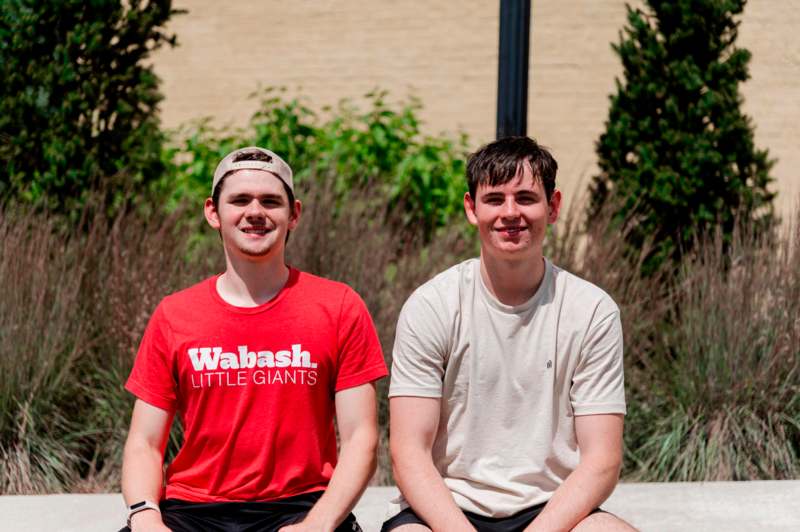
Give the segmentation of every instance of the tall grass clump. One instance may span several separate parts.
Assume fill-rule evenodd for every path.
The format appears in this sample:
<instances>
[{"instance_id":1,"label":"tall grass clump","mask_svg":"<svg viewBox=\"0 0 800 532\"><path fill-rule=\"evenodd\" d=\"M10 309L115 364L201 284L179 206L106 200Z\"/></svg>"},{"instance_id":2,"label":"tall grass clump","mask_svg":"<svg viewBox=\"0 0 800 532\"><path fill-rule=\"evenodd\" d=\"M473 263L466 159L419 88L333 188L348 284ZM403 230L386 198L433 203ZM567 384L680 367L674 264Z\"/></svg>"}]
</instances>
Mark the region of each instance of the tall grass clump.
<instances>
[{"instance_id":1,"label":"tall grass clump","mask_svg":"<svg viewBox=\"0 0 800 532\"><path fill-rule=\"evenodd\" d=\"M783 479L800 477L800 281L799 254L800 235L795 224L793 232L776 241L738 229L729 247L720 234L699 244L694 255L684 265L672 290L673 303L669 308L664 335L646 357L654 376L649 390L635 390L642 403L641 415L631 432L632 478L651 480L716 480Z\"/></svg>"},{"instance_id":2,"label":"tall grass clump","mask_svg":"<svg viewBox=\"0 0 800 532\"><path fill-rule=\"evenodd\" d=\"M641 268L654 244L647 241L633 254L623 234L613 231L613 207L600 211L588 224L580 223L574 211L567 213L547 242L547 254L557 264L606 289L620 306L624 332L627 410L623 477L640 481L675 481L785 479L800 477L800 270L800 235L797 220L777 238L779 227L774 233L754 232L741 225L730 239L721 234L698 240L692 253L677 270L668 263L642 277Z\"/></svg>"},{"instance_id":3,"label":"tall grass clump","mask_svg":"<svg viewBox=\"0 0 800 532\"><path fill-rule=\"evenodd\" d=\"M78 304L89 309L93 326L92 349L80 374L83 393L88 403L86 414L97 437L90 440L91 455L86 455L81 489L91 490L96 486L118 490L122 447L127 431L133 397L122 388L131 369L135 353L150 315L163 296L194 283L220 269L223 262L221 257L210 257L206 260L188 260L191 241L187 213L182 209L169 215L145 216L131 209L109 219L99 215L93 222L82 251L92 257L91 266L86 272L84 297ZM180 436L180 427L176 425L172 433L168 454L174 452Z\"/></svg>"},{"instance_id":4,"label":"tall grass clump","mask_svg":"<svg viewBox=\"0 0 800 532\"><path fill-rule=\"evenodd\" d=\"M183 261L185 249L177 216L149 219L123 209L111 220L104 214L105 209L86 210L83 222L76 225L67 224L64 217L20 208L6 208L0 212L0 282L5 289L0 312L0 493L38 493L70 490L117 489L120 453L132 402L122 388L147 319L160 298L195 276L191 264Z\"/></svg>"},{"instance_id":5,"label":"tall grass clump","mask_svg":"<svg viewBox=\"0 0 800 532\"><path fill-rule=\"evenodd\" d=\"M74 304L81 296L81 271L86 267L86 258L77 252L66 230L56 224L54 220L7 210L0 212L0 280L3 287L3 303L0 307L0 466L0 493L22 493L36 491L57 491L62 485L72 483L80 458L80 427L68 413L71 408L80 407L80 384L75 382L74 375L80 359L87 353L90 335L85 314Z\"/></svg>"}]
</instances>

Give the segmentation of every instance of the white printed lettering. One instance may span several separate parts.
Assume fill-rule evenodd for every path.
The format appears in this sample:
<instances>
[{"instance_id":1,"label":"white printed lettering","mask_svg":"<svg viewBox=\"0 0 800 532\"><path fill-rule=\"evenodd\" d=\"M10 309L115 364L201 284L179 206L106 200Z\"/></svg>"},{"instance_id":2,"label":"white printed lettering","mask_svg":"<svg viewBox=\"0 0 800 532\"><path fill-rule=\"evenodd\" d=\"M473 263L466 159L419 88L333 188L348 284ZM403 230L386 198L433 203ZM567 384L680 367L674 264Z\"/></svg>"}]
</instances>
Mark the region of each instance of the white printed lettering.
<instances>
[{"instance_id":1,"label":"white printed lettering","mask_svg":"<svg viewBox=\"0 0 800 532\"><path fill-rule=\"evenodd\" d=\"M220 367L222 369L239 369L238 360L234 353L225 352L221 354Z\"/></svg>"},{"instance_id":2,"label":"white printed lettering","mask_svg":"<svg viewBox=\"0 0 800 532\"><path fill-rule=\"evenodd\" d=\"M258 385L273 384L297 384L314 386L318 381L318 373L312 369L318 368L318 363L312 361L312 353L302 349L301 343L291 344L291 350L280 350L276 352L267 350L257 351L250 351L247 345L238 345L236 353L223 351L223 347L199 347L186 349L194 372L189 373L191 388L200 388L245 386L251 382ZM254 368L260 368L254 371L248 371ZM274 368L290 368L279 370Z\"/></svg>"},{"instance_id":3,"label":"white printed lettering","mask_svg":"<svg viewBox=\"0 0 800 532\"><path fill-rule=\"evenodd\" d=\"M239 356L239 368L244 369L254 368L256 366L256 362L257 358L256 353L252 352L248 352L247 346L238 346Z\"/></svg>"},{"instance_id":4,"label":"white printed lettering","mask_svg":"<svg viewBox=\"0 0 800 532\"><path fill-rule=\"evenodd\" d=\"M292 344L292 367L304 367L302 368L316 367L316 364L312 365L310 361L310 353L307 351L302 351L301 344Z\"/></svg>"},{"instance_id":5,"label":"white printed lettering","mask_svg":"<svg viewBox=\"0 0 800 532\"><path fill-rule=\"evenodd\" d=\"M292 356L291 352L286 350L281 350L283 351L278 351L275 355L275 366L280 368L289 367L292 363L291 355Z\"/></svg>"},{"instance_id":6,"label":"white printed lettering","mask_svg":"<svg viewBox=\"0 0 800 532\"><path fill-rule=\"evenodd\" d=\"M257 365L259 368L270 367L275 367L274 353L270 351L259 351L257 357L258 355Z\"/></svg>"},{"instance_id":7,"label":"white printed lettering","mask_svg":"<svg viewBox=\"0 0 800 532\"><path fill-rule=\"evenodd\" d=\"M212 348L205 347L203 348L193 348L188 350L188 353L195 371L212 370L217 370L221 348L213 348L214 355L211 357Z\"/></svg>"}]
</instances>

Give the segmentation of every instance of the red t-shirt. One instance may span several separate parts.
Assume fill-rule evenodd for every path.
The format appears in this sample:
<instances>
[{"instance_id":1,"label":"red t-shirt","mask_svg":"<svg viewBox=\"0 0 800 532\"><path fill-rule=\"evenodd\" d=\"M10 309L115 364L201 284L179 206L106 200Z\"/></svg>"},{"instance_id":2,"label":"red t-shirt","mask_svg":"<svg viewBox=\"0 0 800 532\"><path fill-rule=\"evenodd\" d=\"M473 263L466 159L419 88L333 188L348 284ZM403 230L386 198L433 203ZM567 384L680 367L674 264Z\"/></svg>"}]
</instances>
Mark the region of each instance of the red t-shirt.
<instances>
[{"instance_id":1,"label":"red t-shirt","mask_svg":"<svg viewBox=\"0 0 800 532\"><path fill-rule=\"evenodd\" d=\"M227 304L216 291L216 276L161 300L146 329L126 388L143 401L167 411L178 411L184 428L184 443L167 470L165 497L200 502L223 501L267 501L325 489L336 463L336 441L333 421L335 410L333 393L387 376L387 371L374 325L361 298L348 286L291 269L287 284L275 298L259 307L243 308Z\"/></svg>"}]
</instances>

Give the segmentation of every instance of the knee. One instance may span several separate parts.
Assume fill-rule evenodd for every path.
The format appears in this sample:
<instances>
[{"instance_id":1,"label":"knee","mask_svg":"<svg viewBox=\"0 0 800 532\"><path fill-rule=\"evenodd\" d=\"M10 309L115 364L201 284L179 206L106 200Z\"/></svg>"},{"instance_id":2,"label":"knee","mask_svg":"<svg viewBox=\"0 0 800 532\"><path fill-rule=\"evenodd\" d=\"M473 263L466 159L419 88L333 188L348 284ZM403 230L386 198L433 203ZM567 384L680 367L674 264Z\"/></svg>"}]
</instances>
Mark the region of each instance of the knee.
<instances>
[{"instance_id":1,"label":"knee","mask_svg":"<svg viewBox=\"0 0 800 532\"><path fill-rule=\"evenodd\" d=\"M392 532L431 532L431 529L424 525L418 524L406 524L392 529Z\"/></svg>"},{"instance_id":2,"label":"knee","mask_svg":"<svg viewBox=\"0 0 800 532\"><path fill-rule=\"evenodd\" d=\"M585 518L573 528L573 532L638 532L638 530L620 518L608 512L600 511L589 515Z\"/></svg>"}]
</instances>

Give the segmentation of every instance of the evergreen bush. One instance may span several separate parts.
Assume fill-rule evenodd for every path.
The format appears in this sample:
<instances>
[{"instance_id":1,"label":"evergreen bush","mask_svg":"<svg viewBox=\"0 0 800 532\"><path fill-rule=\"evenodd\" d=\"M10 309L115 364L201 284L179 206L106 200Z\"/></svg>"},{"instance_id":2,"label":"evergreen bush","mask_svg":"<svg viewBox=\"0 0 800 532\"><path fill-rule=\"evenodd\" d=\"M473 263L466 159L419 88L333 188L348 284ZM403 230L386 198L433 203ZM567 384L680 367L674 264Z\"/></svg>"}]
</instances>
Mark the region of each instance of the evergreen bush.
<instances>
[{"instance_id":1,"label":"evergreen bush","mask_svg":"<svg viewBox=\"0 0 800 532\"><path fill-rule=\"evenodd\" d=\"M158 178L163 170L157 105L161 98L152 66L144 63L151 52L165 43L174 45L175 39L164 33L164 25L174 12L169 0L130 0L4 0L0 5L0 111L0 199L14 198L64 212L82 204L89 189L100 186L112 195Z\"/></svg>"},{"instance_id":2,"label":"evergreen bush","mask_svg":"<svg viewBox=\"0 0 800 532\"><path fill-rule=\"evenodd\" d=\"M696 238L720 227L728 241L737 218L747 220L756 230L769 227L773 220L773 192L768 191L771 164L767 151L755 148L752 122L741 110L740 83L748 79L749 52L736 46L739 22L735 18L742 13L746 0L646 0L646 10L627 6L628 25L620 35L620 42L612 46L622 61L624 72L613 97L605 130L596 145L601 173L593 180L590 221L608 201L614 206L616 226L634 250L652 245L643 269L646 274L667 259L677 260L691 248Z\"/></svg>"}]
</instances>

